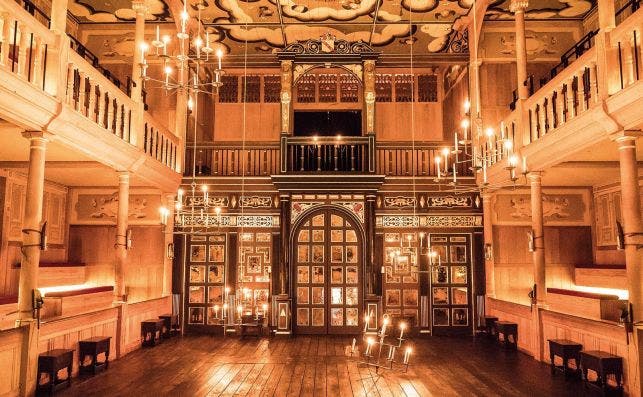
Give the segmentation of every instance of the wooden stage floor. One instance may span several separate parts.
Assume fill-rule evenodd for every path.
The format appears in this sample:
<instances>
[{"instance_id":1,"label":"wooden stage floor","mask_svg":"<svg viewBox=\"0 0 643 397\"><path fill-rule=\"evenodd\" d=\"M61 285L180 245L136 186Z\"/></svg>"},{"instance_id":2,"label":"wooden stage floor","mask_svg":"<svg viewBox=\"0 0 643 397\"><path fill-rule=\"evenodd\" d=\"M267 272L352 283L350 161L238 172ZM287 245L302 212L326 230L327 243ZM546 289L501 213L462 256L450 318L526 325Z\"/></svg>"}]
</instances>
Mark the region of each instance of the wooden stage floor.
<instances>
[{"instance_id":1,"label":"wooden stage floor","mask_svg":"<svg viewBox=\"0 0 643 397\"><path fill-rule=\"evenodd\" d=\"M408 373L385 371L376 374L374 370L357 364L343 353L352 339L348 337L322 337L300 336L292 338L246 338L211 336L173 337L156 347L140 349L111 364L109 370L89 378L74 380L72 387L58 394L64 396L204 396L233 395L264 396L504 396L581 396L582 386L578 381L564 381L562 375L551 376L549 367L522 353L501 351L492 341L467 337L439 337L417 338L413 341L414 351Z\"/></svg>"}]
</instances>

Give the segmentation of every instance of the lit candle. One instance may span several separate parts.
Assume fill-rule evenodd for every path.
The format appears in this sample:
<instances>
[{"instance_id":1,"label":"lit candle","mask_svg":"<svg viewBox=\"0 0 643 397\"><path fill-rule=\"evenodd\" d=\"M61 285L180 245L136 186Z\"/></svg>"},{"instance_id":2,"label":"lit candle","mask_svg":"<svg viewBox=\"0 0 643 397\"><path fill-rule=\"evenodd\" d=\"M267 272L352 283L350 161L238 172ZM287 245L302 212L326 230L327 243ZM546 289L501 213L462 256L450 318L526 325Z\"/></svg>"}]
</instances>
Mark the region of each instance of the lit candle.
<instances>
[{"instance_id":1,"label":"lit candle","mask_svg":"<svg viewBox=\"0 0 643 397\"><path fill-rule=\"evenodd\" d=\"M222 57L223 53L221 49L218 49L216 52L216 54L218 62L218 70L221 70L222 68ZM218 78L218 75L217 76Z\"/></svg>"},{"instance_id":2,"label":"lit candle","mask_svg":"<svg viewBox=\"0 0 643 397\"><path fill-rule=\"evenodd\" d=\"M395 347L393 346L389 346L389 348L387 360L389 361L393 361L394 359L395 351Z\"/></svg>"},{"instance_id":3,"label":"lit candle","mask_svg":"<svg viewBox=\"0 0 643 397\"><path fill-rule=\"evenodd\" d=\"M441 167L440 165L441 161L441 157L437 156L438 157L435 157L436 166L437 170L437 175L438 179L441 178Z\"/></svg>"},{"instance_id":4,"label":"lit candle","mask_svg":"<svg viewBox=\"0 0 643 397\"><path fill-rule=\"evenodd\" d=\"M406 327L406 323L402 322L401 324L400 322L400 335L399 339L402 339L404 334L404 331Z\"/></svg>"},{"instance_id":5,"label":"lit candle","mask_svg":"<svg viewBox=\"0 0 643 397\"><path fill-rule=\"evenodd\" d=\"M356 342L356 338L353 338L351 346L351 354L354 354L355 352Z\"/></svg>"},{"instance_id":6,"label":"lit candle","mask_svg":"<svg viewBox=\"0 0 643 397\"><path fill-rule=\"evenodd\" d=\"M485 159L483 159L483 183L486 184L487 184L487 160Z\"/></svg>"},{"instance_id":7,"label":"lit candle","mask_svg":"<svg viewBox=\"0 0 643 397\"><path fill-rule=\"evenodd\" d=\"M527 163L526 156L523 156L522 159L522 169L523 173L527 173Z\"/></svg>"},{"instance_id":8,"label":"lit candle","mask_svg":"<svg viewBox=\"0 0 643 397\"><path fill-rule=\"evenodd\" d=\"M445 161L444 164L445 168L444 168L446 173L448 173L448 168L449 170L448 163L448 158L450 151L448 148L443 148L442 153L444 157Z\"/></svg>"},{"instance_id":9,"label":"lit candle","mask_svg":"<svg viewBox=\"0 0 643 397\"><path fill-rule=\"evenodd\" d=\"M265 315L267 314L268 306L267 304L263 304L262 306L263 314Z\"/></svg>"},{"instance_id":10,"label":"lit candle","mask_svg":"<svg viewBox=\"0 0 643 397\"><path fill-rule=\"evenodd\" d=\"M219 306L217 305L214 306L215 314L215 318L219 318L218 317Z\"/></svg>"},{"instance_id":11,"label":"lit candle","mask_svg":"<svg viewBox=\"0 0 643 397\"><path fill-rule=\"evenodd\" d=\"M412 348L408 347L405 352L403 362L404 364L408 364L410 355L412 351Z\"/></svg>"},{"instance_id":12,"label":"lit candle","mask_svg":"<svg viewBox=\"0 0 643 397\"><path fill-rule=\"evenodd\" d=\"M160 28L158 24L156 27L156 41L157 43L160 42Z\"/></svg>"},{"instance_id":13,"label":"lit candle","mask_svg":"<svg viewBox=\"0 0 643 397\"><path fill-rule=\"evenodd\" d=\"M457 153L458 149L458 135L456 131L454 134L454 142L455 150Z\"/></svg>"},{"instance_id":14,"label":"lit candle","mask_svg":"<svg viewBox=\"0 0 643 397\"><path fill-rule=\"evenodd\" d=\"M183 189L178 189L177 194L177 201L180 203L182 203L183 199L184 191Z\"/></svg>"},{"instance_id":15,"label":"lit candle","mask_svg":"<svg viewBox=\"0 0 643 397\"><path fill-rule=\"evenodd\" d=\"M229 304L225 303L223 304L222 317L223 318L225 319L227 315L228 305Z\"/></svg>"},{"instance_id":16,"label":"lit candle","mask_svg":"<svg viewBox=\"0 0 643 397\"><path fill-rule=\"evenodd\" d=\"M386 329L389 321L388 318L385 318L383 321L381 332L381 336L384 337L386 333Z\"/></svg>"},{"instance_id":17,"label":"lit candle","mask_svg":"<svg viewBox=\"0 0 643 397\"><path fill-rule=\"evenodd\" d=\"M371 351L372 344L374 343L373 339L369 337L367 340L367 347L365 353L365 355L369 355Z\"/></svg>"},{"instance_id":18,"label":"lit candle","mask_svg":"<svg viewBox=\"0 0 643 397\"><path fill-rule=\"evenodd\" d=\"M370 320L370 314L366 314L364 318L364 332L366 332L367 331Z\"/></svg>"},{"instance_id":19,"label":"lit candle","mask_svg":"<svg viewBox=\"0 0 643 397\"><path fill-rule=\"evenodd\" d=\"M452 165L453 175L453 182L455 185L456 181L456 177L457 179L456 172L456 166L455 161Z\"/></svg>"},{"instance_id":20,"label":"lit candle","mask_svg":"<svg viewBox=\"0 0 643 397\"><path fill-rule=\"evenodd\" d=\"M243 307L244 306L240 305L237 307L237 311L240 318L241 317L243 312Z\"/></svg>"}]
</instances>

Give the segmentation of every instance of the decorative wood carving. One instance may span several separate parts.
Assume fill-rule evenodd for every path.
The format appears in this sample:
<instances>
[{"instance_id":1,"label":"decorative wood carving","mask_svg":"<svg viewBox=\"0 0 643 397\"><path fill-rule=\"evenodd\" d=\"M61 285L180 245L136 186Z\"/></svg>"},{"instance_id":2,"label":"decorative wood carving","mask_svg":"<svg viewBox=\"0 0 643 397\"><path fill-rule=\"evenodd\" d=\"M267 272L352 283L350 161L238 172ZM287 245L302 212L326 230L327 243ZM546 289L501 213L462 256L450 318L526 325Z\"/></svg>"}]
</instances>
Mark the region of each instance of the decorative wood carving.
<instances>
[{"instance_id":1,"label":"decorative wood carving","mask_svg":"<svg viewBox=\"0 0 643 397\"><path fill-rule=\"evenodd\" d=\"M310 103L315 102L316 98L316 75L304 75L298 80L297 85L297 102L302 103Z\"/></svg>"},{"instance_id":2,"label":"decorative wood carving","mask_svg":"<svg viewBox=\"0 0 643 397\"><path fill-rule=\"evenodd\" d=\"M437 75L423 75L418 75L418 102L438 102L437 83Z\"/></svg>"},{"instance_id":3,"label":"decorative wood carving","mask_svg":"<svg viewBox=\"0 0 643 397\"><path fill-rule=\"evenodd\" d=\"M206 214L202 215L188 215L183 218L183 223L184 227L189 227L193 226L198 227L220 227L218 226L242 227L269 228L279 226L279 217L270 215L221 215Z\"/></svg>"},{"instance_id":4,"label":"decorative wood carving","mask_svg":"<svg viewBox=\"0 0 643 397\"><path fill-rule=\"evenodd\" d=\"M446 208L461 207L468 208L472 206L472 201L470 196L436 196L432 197L427 197L427 206L430 208Z\"/></svg>"},{"instance_id":5,"label":"decorative wood carving","mask_svg":"<svg viewBox=\"0 0 643 397\"><path fill-rule=\"evenodd\" d=\"M266 75L263 77L264 83L264 103L279 103L280 99L281 83L279 75Z\"/></svg>"},{"instance_id":6,"label":"decorative wood carving","mask_svg":"<svg viewBox=\"0 0 643 397\"><path fill-rule=\"evenodd\" d=\"M260 103L260 86L261 88L260 76L243 76L242 79L242 102L253 103Z\"/></svg>"},{"instance_id":7,"label":"decorative wood carving","mask_svg":"<svg viewBox=\"0 0 643 397\"><path fill-rule=\"evenodd\" d=\"M290 117L291 111L292 89L293 76L292 67L292 61L288 60L282 60L281 65L281 133L288 133L290 130Z\"/></svg>"},{"instance_id":8,"label":"decorative wood carving","mask_svg":"<svg viewBox=\"0 0 643 397\"><path fill-rule=\"evenodd\" d=\"M409 74L397 74L394 76L395 92L395 102L412 102L414 98L413 91L413 75Z\"/></svg>"},{"instance_id":9,"label":"decorative wood carving","mask_svg":"<svg viewBox=\"0 0 643 397\"><path fill-rule=\"evenodd\" d=\"M272 204L272 198L269 196L241 196L239 200L239 206L242 208L271 208Z\"/></svg>"},{"instance_id":10,"label":"decorative wood carving","mask_svg":"<svg viewBox=\"0 0 643 397\"><path fill-rule=\"evenodd\" d=\"M340 102L350 102L354 103L359 101L358 95L359 89L359 81L354 75L350 74L341 74L340 77L340 82L339 86L340 92Z\"/></svg>"},{"instance_id":11,"label":"decorative wood carving","mask_svg":"<svg viewBox=\"0 0 643 397\"><path fill-rule=\"evenodd\" d=\"M394 197L384 197L384 208L413 208L417 203L416 197L409 197L398 196Z\"/></svg>"},{"instance_id":12,"label":"decorative wood carving","mask_svg":"<svg viewBox=\"0 0 643 397\"><path fill-rule=\"evenodd\" d=\"M232 75L222 75L222 81L223 85L219 88L219 103L237 103L239 98L238 97L238 76Z\"/></svg>"},{"instance_id":13,"label":"decorative wood carving","mask_svg":"<svg viewBox=\"0 0 643 397\"><path fill-rule=\"evenodd\" d=\"M376 102L392 102L392 75L388 74L375 74L375 82Z\"/></svg>"},{"instance_id":14,"label":"decorative wood carving","mask_svg":"<svg viewBox=\"0 0 643 397\"><path fill-rule=\"evenodd\" d=\"M341 39L337 39L331 35L332 37L324 36L319 39L313 39L301 42L292 43L284 48L284 50L280 53L289 53L297 55L302 55L343 54L351 54L355 55L366 54L376 54L375 50L365 42L359 41L352 43Z\"/></svg>"},{"instance_id":15,"label":"decorative wood carving","mask_svg":"<svg viewBox=\"0 0 643 397\"><path fill-rule=\"evenodd\" d=\"M376 226L386 228L409 227L437 227L441 228L448 227L482 227L482 216L474 215L450 215L434 216L430 215L424 216L402 215L384 215L376 217Z\"/></svg>"},{"instance_id":16,"label":"decorative wood carving","mask_svg":"<svg viewBox=\"0 0 643 397\"><path fill-rule=\"evenodd\" d=\"M333 74L319 74L317 79L318 87L319 102L324 103L337 102L337 75ZM305 76L301 79L308 77L309 76Z\"/></svg>"}]
</instances>

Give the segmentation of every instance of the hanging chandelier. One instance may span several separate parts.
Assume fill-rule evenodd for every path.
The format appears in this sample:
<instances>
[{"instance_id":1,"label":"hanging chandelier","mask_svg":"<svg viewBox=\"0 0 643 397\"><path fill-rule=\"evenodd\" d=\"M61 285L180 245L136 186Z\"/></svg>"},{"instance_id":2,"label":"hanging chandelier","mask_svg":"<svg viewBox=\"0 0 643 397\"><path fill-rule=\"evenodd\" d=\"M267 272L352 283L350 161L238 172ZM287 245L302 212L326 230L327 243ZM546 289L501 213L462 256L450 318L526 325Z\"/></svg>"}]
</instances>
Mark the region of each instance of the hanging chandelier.
<instances>
[{"instance_id":1,"label":"hanging chandelier","mask_svg":"<svg viewBox=\"0 0 643 397\"><path fill-rule=\"evenodd\" d=\"M202 38L201 6L197 14L198 30L192 37L188 29L188 23L190 16L187 10L187 0L185 0L180 17L180 30L175 34L178 42L177 53L173 54L167 49L172 41L170 35L161 35L160 28L157 24L155 36L150 45L145 42L140 47L142 61L140 62L141 78L144 83L151 82L155 83L157 88L161 88L167 91L176 90L183 90L192 94L200 93L215 94L222 85L222 77L225 73L222 69L223 48L215 48L210 38L210 34L207 30ZM162 80L151 77L147 74L148 62L148 57L154 59L162 64ZM211 75L211 78L200 79L201 68ZM184 78L184 73L185 71L193 70L192 79ZM191 111L193 104L191 95L188 100L188 106ZM177 78L173 77L176 70Z\"/></svg>"}]
</instances>

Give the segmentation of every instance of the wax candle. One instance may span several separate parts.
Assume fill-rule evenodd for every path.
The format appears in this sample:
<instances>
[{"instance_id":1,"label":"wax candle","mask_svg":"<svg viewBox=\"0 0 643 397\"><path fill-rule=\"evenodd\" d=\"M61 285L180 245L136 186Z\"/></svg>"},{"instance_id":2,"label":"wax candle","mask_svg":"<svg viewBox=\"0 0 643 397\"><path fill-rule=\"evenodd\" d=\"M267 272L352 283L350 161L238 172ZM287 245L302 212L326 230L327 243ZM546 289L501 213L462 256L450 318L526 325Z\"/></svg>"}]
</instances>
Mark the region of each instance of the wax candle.
<instances>
[{"instance_id":1,"label":"wax candle","mask_svg":"<svg viewBox=\"0 0 643 397\"><path fill-rule=\"evenodd\" d=\"M402 339L404 334L404 331L406 327L406 324L402 322L401 324L400 322L400 337L398 338Z\"/></svg>"},{"instance_id":2,"label":"wax candle","mask_svg":"<svg viewBox=\"0 0 643 397\"><path fill-rule=\"evenodd\" d=\"M351 348L351 354L354 354L355 352L356 342L356 338L353 338Z\"/></svg>"},{"instance_id":3,"label":"wax candle","mask_svg":"<svg viewBox=\"0 0 643 397\"><path fill-rule=\"evenodd\" d=\"M404 364L408 364L410 355L412 351L412 350L409 346L405 351L403 362Z\"/></svg>"},{"instance_id":4,"label":"wax candle","mask_svg":"<svg viewBox=\"0 0 643 397\"><path fill-rule=\"evenodd\" d=\"M458 149L458 135L456 131L454 134L454 144L455 150L457 153Z\"/></svg>"}]
</instances>

